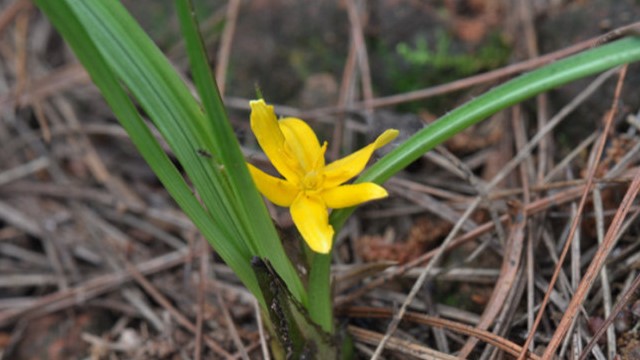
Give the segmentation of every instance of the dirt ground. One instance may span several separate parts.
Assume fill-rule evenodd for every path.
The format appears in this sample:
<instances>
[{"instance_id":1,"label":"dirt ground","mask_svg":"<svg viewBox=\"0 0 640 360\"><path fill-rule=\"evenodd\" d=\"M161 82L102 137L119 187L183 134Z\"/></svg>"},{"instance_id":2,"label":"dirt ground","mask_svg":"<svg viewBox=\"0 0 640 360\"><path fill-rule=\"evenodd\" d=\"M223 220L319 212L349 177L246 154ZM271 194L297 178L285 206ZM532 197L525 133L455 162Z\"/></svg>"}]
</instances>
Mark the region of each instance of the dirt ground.
<instances>
[{"instance_id":1,"label":"dirt ground","mask_svg":"<svg viewBox=\"0 0 640 360\"><path fill-rule=\"evenodd\" d=\"M633 200L640 159L640 67L632 64L625 73L612 71L564 86L495 115L424 156L385 184L391 197L360 207L338 236L334 252L334 295L339 327L353 338L357 358L369 359L387 331L392 316L406 301L408 312L381 354L384 359L449 359L453 355L474 359L512 359L530 335L531 358L543 353L565 311L576 311L578 317L561 347L560 359L576 359L594 335L605 329L587 359L640 359L640 221L637 201L625 209L623 199ZM0 0L0 359L193 359L199 348L204 359L262 359L264 341L255 302L168 195L133 146L81 66L50 24L28 0ZM260 166L268 166L248 128L248 101L256 97L256 86L281 115L295 115L309 121L324 139L330 139L329 159L335 159L362 146L390 126L401 130L399 142L459 105L517 74L506 66L529 62L529 70L541 65L537 58L593 39L640 18L640 2L629 0L432 0L345 0L335 1L253 0L207 1L195 1L209 53L235 129L249 160ZM122 0L189 82L188 67L172 1ZM606 264L581 307L567 309L574 292L593 260ZM287 209L269 206L275 222L286 231L295 231ZM579 219L564 263L557 265L575 218ZM606 260L594 257L601 243L614 243ZM539 323L531 330L546 295L550 298ZM624 81L619 101L614 101L615 87ZM592 172L593 187L585 187ZM547 287L557 274L556 286Z\"/></svg>"}]
</instances>

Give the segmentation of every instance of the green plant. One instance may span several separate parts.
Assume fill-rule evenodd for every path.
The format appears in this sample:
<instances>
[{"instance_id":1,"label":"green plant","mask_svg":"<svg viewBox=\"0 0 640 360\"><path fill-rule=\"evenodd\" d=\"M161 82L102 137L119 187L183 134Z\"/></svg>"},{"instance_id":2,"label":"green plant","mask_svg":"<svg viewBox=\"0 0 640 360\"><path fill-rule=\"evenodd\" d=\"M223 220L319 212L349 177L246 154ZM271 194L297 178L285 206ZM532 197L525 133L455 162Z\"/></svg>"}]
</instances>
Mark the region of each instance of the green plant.
<instances>
[{"instance_id":1,"label":"green plant","mask_svg":"<svg viewBox=\"0 0 640 360\"><path fill-rule=\"evenodd\" d=\"M479 71L496 68L504 64L509 54L509 49L504 43L497 33L493 33L488 39L487 43L482 46L474 53L455 53L451 48L451 38L445 31L437 31L435 50L430 50L428 42L425 36L418 36L415 42L415 49L405 42L399 43L396 47L396 53L408 64L413 67L418 67L424 71L425 68L434 70L436 75L445 72L449 72L451 77L458 78L471 75Z\"/></svg>"},{"instance_id":2,"label":"green plant","mask_svg":"<svg viewBox=\"0 0 640 360\"><path fill-rule=\"evenodd\" d=\"M424 34L417 35L413 42L400 42L392 49L380 48L380 55L385 61L385 77L390 85L392 93L405 92L444 83L465 77L484 71L495 69L507 63L511 50L499 33L495 32L488 35L486 40L474 50L462 52L454 49L451 36L446 31L438 30L435 34L435 44L432 45ZM451 97L437 97L428 100L420 105L435 113L440 113L446 111L452 107ZM414 112L420 109L417 104L406 104L399 107L403 110Z\"/></svg>"},{"instance_id":3,"label":"green plant","mask_svg":"<svg viewBox=\"0 0 640 360\"><path fill-rule=\"evenodd\" d=\"M247 288L254 294L260 305L268 328L272 335L272 351L277 358L324 358L349 357L349 351L341 352L342 344L334 335L330 280L330 254L313 253L306 287L289 260L253 181L227 118L223 104L210 71L189 0L175 0L194 79L200 100L196 99L163 55L119 2L108 0L34 0L76 53L136 146L171 195ZM437 122L417 133L367 170L356 180L355 184L372 183L381 184L430 149L471 125L507 107L562 84L629 62L640 60L640 39L628 38L596 48L539 69L500 86L447 114ZM197 198L183 175L170 160L152 134L136 104L140 106L166 140L201 199ZM354 208L333 210L330 216L331 224L337 233ZM212 156L200 156L204 152Z\"/></svg>"}]
</instances>

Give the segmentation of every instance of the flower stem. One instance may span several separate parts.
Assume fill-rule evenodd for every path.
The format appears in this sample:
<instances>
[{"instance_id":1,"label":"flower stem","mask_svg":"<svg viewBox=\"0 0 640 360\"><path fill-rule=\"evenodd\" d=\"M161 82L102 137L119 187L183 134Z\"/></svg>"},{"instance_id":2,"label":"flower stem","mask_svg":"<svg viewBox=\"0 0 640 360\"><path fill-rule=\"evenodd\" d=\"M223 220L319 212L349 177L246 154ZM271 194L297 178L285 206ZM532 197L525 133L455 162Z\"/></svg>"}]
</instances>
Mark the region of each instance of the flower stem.
<instances>
[{"instance_id":1,"label":"flower stem","mask_svg":"<svg viewBox=\"0 0 640 360\"><path fill-rule=\"evenodd\" d=\"M330 268L331 260L331 254L326 254L314 253L311 263L308 291L308 308L311 319L319 325L325 331L333 334L334 330L332 300Z\"/></svg>"}]
</instances>

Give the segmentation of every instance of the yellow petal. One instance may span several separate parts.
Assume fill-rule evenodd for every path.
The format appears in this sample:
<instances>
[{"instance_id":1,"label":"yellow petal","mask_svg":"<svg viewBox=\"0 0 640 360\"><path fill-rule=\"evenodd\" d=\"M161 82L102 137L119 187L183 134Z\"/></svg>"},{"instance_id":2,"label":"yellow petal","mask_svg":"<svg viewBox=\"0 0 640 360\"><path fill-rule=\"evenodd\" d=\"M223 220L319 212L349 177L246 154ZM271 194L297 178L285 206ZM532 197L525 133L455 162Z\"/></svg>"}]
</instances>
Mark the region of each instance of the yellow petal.
<instances>
[{"instance_id":1,"label":"yellow petal","mask_svg":"<svg viewBox=\"0 0 640 360\"><path fill-rule=\"evenodd\" d=\"M324 167L324 152L321 151L321 147L316 135L306 122L299 119L290 117L282 119L278 123L285 138L285 142L288 149L295 157L301 165L305 172L309 172L318 166ZM317 163L320 159L321 163Z\"/></svg>"},{"instance_id":2,"label":"yellow petal","mask_svg":"<svg viewBox=\"0 0 640 360\"><path fill-rule=\"evenodd\" d=\"M393 129L389 129L379 136L374 142L359 150L349 155L330 164L325 167L325 180L324 187L331 188L337 186L349 180L361 172L364 168L375 150L391 142L398 134L398 130Z\"/></svg>"},{"instance_id":3,"label":"yellow petal","mask_svg":"<svg viewBox=\"0 0 640 360\"><path fill-rule=\"evenodd\" d=\"M262 171L251 164L247 164L251 175L259 191L272 202L278 206L287 207L291 206L299 191L295 185L287 181L272 176Z\"/></svg>"},{"instance_id":4,"label":"yellow petal","mask_svg":"<svg viewBox=\"0 0 640 360\"><path fill-rule=\"evenodd\" d=\"M276 169L288 180L294 182L303 176L303 172L298 162L285 147L285 137L278 123L273 107L266 104L263 99L250 102L251 110L251 128L259 144Z\"/></svg>"},{"instance_id":5,"label":"yellow petal","mask_svg":"<svg viewBox=\"0 0 640 360\"><path fill-rule=\"evenodd\" d=\"M305 241L312 250L316 252L325 254L330 252L332 244L334 232L332 227L328 222L328 209L319 196L311 196L304 194L300 194L294 201L290 209L293 221Z\"/></svg>"},{"instance_id":6,"label":"yellow petal","mask_svg":"<svg viewBox=\"0 0 640 360\"><path fill-rule=\"evenodd\" d=\"M388 196L387 192L383 187L371 182L351 185L343 185L324 191L321 196L329 208L336 208L334 209L349 207L353 206L372 200L383 198Z\"/></svg>"}]
</instances>

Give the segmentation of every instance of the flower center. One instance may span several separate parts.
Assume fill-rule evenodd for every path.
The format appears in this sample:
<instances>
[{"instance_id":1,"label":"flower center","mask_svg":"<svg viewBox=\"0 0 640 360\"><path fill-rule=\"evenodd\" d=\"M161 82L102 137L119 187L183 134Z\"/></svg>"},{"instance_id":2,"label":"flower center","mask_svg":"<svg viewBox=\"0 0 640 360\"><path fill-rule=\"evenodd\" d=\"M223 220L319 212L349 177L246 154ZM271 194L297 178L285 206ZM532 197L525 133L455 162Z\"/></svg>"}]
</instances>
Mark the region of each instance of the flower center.
<instances>
[{"instance_id":1,"label":"flower center","mask_svg":"<svg viewBox=\"0 0 640 360\"><path fill-rule=\"evenodd\" d=\"M316 170L312 170L308 172L307 172L302 180L302 183L301 183L303 190L317 190L321 187L322 183L322 178L321 174L317 171Z\"/></svg>"}]
</instances>

